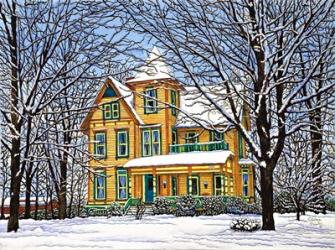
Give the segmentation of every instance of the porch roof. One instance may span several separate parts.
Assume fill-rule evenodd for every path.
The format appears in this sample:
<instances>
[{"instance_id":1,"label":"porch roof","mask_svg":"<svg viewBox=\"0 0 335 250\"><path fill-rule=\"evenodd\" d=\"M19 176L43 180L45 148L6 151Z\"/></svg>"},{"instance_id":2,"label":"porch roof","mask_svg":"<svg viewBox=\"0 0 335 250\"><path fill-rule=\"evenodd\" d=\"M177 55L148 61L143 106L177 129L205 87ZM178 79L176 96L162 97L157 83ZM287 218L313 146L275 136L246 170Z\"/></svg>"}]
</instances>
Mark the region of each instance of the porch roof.
<instances>
[{"instance_id":1,"label":"porch roof","mask_svg":"<svg viewBox=\"0 0 335 250\"><path fill-rule=\"evenodd\" d=\"M192 165L215 164L224 164L230 156L234 156L232 152L228 150L220 150L222 151L199 152L182 153L176 154L162 155L147 157L138 158L128 161L124 166L125 168L138 167L160 166L183 165Z\"/></svg>"}]
</instances>

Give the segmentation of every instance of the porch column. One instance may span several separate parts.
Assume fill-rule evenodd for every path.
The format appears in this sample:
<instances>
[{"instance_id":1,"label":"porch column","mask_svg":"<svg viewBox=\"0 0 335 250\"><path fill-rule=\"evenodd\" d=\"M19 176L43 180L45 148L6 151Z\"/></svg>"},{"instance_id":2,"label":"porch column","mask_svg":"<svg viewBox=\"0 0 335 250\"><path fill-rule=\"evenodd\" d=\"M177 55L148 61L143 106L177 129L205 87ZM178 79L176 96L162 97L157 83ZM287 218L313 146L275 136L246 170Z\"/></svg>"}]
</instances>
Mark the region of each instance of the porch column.
<instances>
[{"instance_id":1,"label":"porch column","mask_svg":"<svg viewBox=\"0 0 335 250\"><path fill-rule=\"evenodd\" d=\"M157 195L157 180L156 182L157 178L157 176L155 173L153 176L153 197L155 198Z\"/></svg>"}]
</instances>

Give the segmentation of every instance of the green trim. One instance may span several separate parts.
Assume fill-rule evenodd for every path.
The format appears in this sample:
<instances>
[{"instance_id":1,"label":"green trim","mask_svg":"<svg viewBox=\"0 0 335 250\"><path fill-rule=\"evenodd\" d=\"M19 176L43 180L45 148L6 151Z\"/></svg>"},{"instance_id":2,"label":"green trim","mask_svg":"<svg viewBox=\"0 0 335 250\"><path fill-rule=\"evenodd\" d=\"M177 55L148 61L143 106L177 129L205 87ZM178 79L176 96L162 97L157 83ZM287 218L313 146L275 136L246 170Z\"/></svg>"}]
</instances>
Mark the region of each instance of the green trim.
<instances>
[{"instance_id":1,"label":"green trim","mask_svg":"<svg viewBox=\"0 0 335 250\"><path fill-rule=\"evenodd\" d=\"M107 179L105 170L96 170L95 172L98 174L94 174L94 200L106 200L107 195L106 190L107 192L107 182L106 178ZM103 183L104 198L97 198L97 178L99 177L103 177L101 176L96 176L99 175L103 175L104 180Z\"/></svg>"},{"instance_id":2,"label":"green trim","mask_svg":"<svg viewBox=\"0 0 335 250\"><path fill-rule=\"evenodd\" d=\"M119 129L121 130L116 130L116 159L123 158L129 158L130 153L129 150L130 150L129 145L129 131L126 129ZM120 133L125 133L126 137L126 154L124 155L120 155L119 152L119 134L122 134Z\"/></svg>"},{"instance_id":3,"label":"green trim","mask_svg":"<svg viewBox=\"0 0 335 250\"><path fill-rule=\"evenodd\" d=\"M192 176L188 176L188 194L195 196L199 196L201 192L200 181L200 176L198 175L190 175ZM192 194L192 179L197 179L197 193L196 195Z\"/></svg>"},{"instance_id":4,"label":"green trim","mask_svg":"<svg viewBox=\"0 0 335 250\"><path fill-rule=\"evenodd\" d=\"M242 176L241 175L242 179L241 177L242 183L242 197L249 197L249 170L247 169L243 169L241 174ZM247 184L244 184L244 180L243 178L245 174L247 177ZM244 187L247 187L247 193L245 196L244 191Z\"/></svg>"},{"instance_id":5,"label":"green trim","mask_svg":"<svg viewBox=\"0 0 335 250\"><path fill-rule=\"evenodd\" d=\"M213 177L213 194L216 195L217 195L216 192L218 189L220 192L219 196L220 195L224 195L224 175L220 174L221 175L217 174L214 174ZM217 177L220 178L221 188L219 189L216 188L216 179Z\"/></svg>"},{"instance_id":6,"label":"green trim","mask_svg":"<svg viewBox=\"0 0 335 250\"><path fill-rule=\"evenodd\" d=\"M107 139L106 132L97 132L94 134L94 138L96 142L97 140L97 136L99 135L103 135L104 137L104 142L102 143L95 142L94 145L94 156L99 159L106 159L107 157ZM97 155L97 148L98 146L101 147L103 146L104 148L104 155L98 156Z\"/></svg>"},{"instance_id":7,"label":"green trim","mask_svg":"<svg viewBox=\"0 0 335 250\"><path fill-rule=\"evenodd\" d=\"M141 140L142 148L142 157L151 156L152 152L151 151L151 133L150 129L144 129L141 134L142 136ZM149 147L148 149L148 153L146 156L144 153L144 137L145 139L144 133L148 133L149 134L148 143Z\"/></svg>"},{"instance_id":8,"label":"green trim","mask_svg":"<svg viewBox=\"0 0 335 250\"><path fill-rule=\"evenodd\" d=\"M210 133L210 140L211 142L220 141L224 141L224 132L219 132L211 130ZM220 135L218 137L220 138L218 139L216 135Z\"/></svg>"},{"instance_id":9,"label":"green trim","mask_svg":"<svg viewBox=\"0 0 335 250\"><path fill-rule=\"evenodd\" d=\"M171 144L174 145L178 144L178 136L176 128L172 128L172 131ZM175 133L175 141L173 141L173 136Z\"/></svg>"},{"instance_id":10,"label":"green trim","mask_svg":"<svg viewBox=\"0 0 335 250\"><path fill-rule=\"evenodd\" d=\"M141 135L142 136L141 141L141 147L142 151L141 153L142 157L152 156L157 155L161 155L162 153L162 145L161 130L159 129L153 128L155 129L143 129ZM158 154L154 154L153 146L154 144L154 136L153 136L156 131L158 132L158 141L159 145L158 150L159 150ZM144 154L144 145L145 147L144 140L145 137L144 134L147 133L149 134L148 143L147 145L149 145L149 151L147 155Z\"/></svg>"},{"instance_id":11,"label":"green trim","mask_svg":"<svg viewBox=\"0 0 335 250\"><path fill-rule=\"evenodd\" d=\"M158 103L155 99L157 99L157 89L156 89L153 87L147 87L145 90L145 96L143 96L144 98L144 114L154 114L158 113ZM147 104L148 103L148 99L152 99L150 100L153 101L154 106L151 108L154 110L150 111L148 110L150 109ZM154 99L147 97L148 95L148 91L150 91L152 90L154 91L154 95L153 97Z\"/></svg>"},{"instance_id":12,"label":"green trim","mask_svg":"<svg viewBox=\"0 0 335 250\"><path fill-rule=\"evenodd\" d=\"M117 175L116 175L117 177L116 184L117 200L122 200L124 201L128 199L129 197L129 183L127 170L123 169L117 169ZM122 199L119 196L120 187L119 178L121 176L125 176L126 180L126 188L125 186L126 194L126 198Z\"/></svg>"},{"instance_id":13,"label":"green trim","mask_svg":"<svg viewBox=\"0 0 335 250\"><path fill-rule=\"evenodd\" d=\"M244 157L243 146L243 139L241 134L239 130L238 133L238 153L239 159L242 159Z\"/></svg>"},{"instance_id":14,"label":"green trim","mask_svg":"<svg viewBox=\"0 0 335 250\"><path fill-rule=\"evenodd\" d=\"M194 131L189 131L185 133L185 142L186 144L191 143L198 143L199 141L199 135L197 135L198 134ZM195 142L191 142L188 140L193 140L194 138L195 140ZM190 136L188 135L193 134L195 135L191 137L191 139L190 138ZM197 136L195 137L196 134Z\"/></svg>"},{"instance_id":15,"label":"green trim","mask_svg":"<svg viewBox=\"0 0 335 250\"><path fill-rule=\"evenodd\" d=\"M175 106L175 107L171 107L171 114L174 116L178 115L177 114L176 105L177 103L176 99L177 101L177 94L175 90L170 90L171 105Z\"/></svg>"},{"instance_id":16,"label":"green trim","mask_svg":"<svg viewBox=\"0 0 335 250\"><path fill-rule=\"evenodd\" d=\"M102 108L103 114L103 119L106 120L116 120L120 119L120 106L119 101L114 101L109 103L103 104Z\"/></svg>"}]
</instances>

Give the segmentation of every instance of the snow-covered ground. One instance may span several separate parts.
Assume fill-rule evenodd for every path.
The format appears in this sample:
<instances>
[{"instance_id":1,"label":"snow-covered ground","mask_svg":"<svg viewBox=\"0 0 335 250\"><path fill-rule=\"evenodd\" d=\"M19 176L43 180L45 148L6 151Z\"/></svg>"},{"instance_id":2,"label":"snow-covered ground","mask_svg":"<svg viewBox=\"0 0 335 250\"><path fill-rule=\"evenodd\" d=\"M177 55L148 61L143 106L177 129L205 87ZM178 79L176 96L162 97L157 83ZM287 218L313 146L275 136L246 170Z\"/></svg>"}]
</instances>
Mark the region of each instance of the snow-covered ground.
<instances>
[{"instance_id":1,"label":"snow-covered ground","mask_svg":"<svg viewBox=\"0 0 335 250\"><path fill-rule=\"evenodd\" d=\"M310 214L303 216L300 222L296 221L294 214L275 215L277 231L273 232L258 231L253 233L241 232L235 232L229 229L229 225L232 219L238 217L234 215L222 215L210 217L175 217L166 215L158 216L146 216L140 222L131 217L121 217L108 219L101 217L97 218L77 218L73 219L48 221L20 220L21 230L17 233L6 233L6 221L0 221L0 249L74 249L132 249L255 249L259 250L266 249L287 249L291 250L308 249L335 249L335 212L325 215L318 215ZM260 216L247 216L260 220Z\"/></svg>"}]
</instances>

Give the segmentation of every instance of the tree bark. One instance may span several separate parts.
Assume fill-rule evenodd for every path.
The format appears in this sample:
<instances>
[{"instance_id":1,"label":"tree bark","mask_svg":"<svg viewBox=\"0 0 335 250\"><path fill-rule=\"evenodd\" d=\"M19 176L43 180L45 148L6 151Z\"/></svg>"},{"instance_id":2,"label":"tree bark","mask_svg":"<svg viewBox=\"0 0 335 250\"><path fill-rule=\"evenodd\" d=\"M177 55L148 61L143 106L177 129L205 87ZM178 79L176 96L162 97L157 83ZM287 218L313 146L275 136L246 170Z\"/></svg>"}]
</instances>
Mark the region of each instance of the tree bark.
<instances>
[{"instance_id":1,"label":"tree bark","mask_svg":"<svg viewBox=\"0 0 335 250\"><path fill-rule=\"evenodd\" d=\"M25 182L26 187L25 200L25 211L24 218L27 219L31 218L31 191L32 181L32 177L27 174L26 179L26 184Z\"/></svg>"},{"instance_id":2,"label":"tree bark","mask_svg":"<svg viewBox=\"0 0 335 250\"><path fill-rule=\"evenodd\" d=\"M67 181L66 183L67 177L67 154L68 153L64 152L63 160L60 163L60 188L58 197L59 207L59 219L65 219L67 216L67 210L66 212L67 206L66 192L67 190Z\"/></svg>"},{"instance_id":3,"label":"tree bark","mask_svg":"<svg viewBox=\"0 0 335 250\"><path fill-rule=\"evenodd\" d=\"M271 170L267 168L262 168L261 166L260 170L261 174L261 187L262 209L262 220L263 224L262 226L262 230L275 230L275 227L273 215L273 175Z\"/></svg>"}]
</instances>

